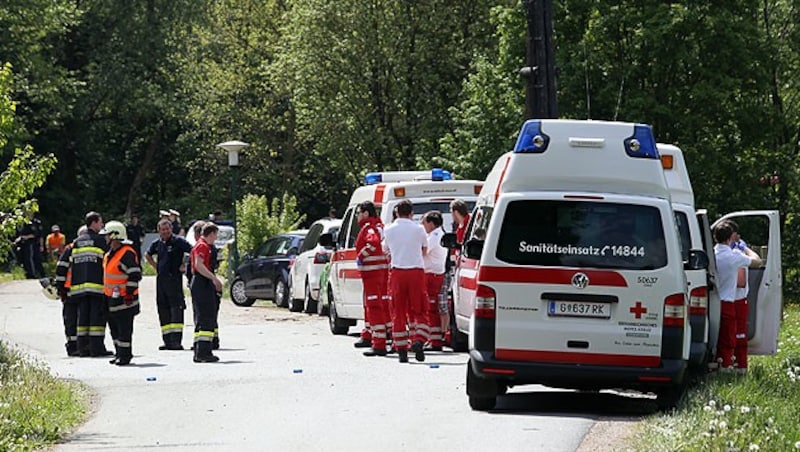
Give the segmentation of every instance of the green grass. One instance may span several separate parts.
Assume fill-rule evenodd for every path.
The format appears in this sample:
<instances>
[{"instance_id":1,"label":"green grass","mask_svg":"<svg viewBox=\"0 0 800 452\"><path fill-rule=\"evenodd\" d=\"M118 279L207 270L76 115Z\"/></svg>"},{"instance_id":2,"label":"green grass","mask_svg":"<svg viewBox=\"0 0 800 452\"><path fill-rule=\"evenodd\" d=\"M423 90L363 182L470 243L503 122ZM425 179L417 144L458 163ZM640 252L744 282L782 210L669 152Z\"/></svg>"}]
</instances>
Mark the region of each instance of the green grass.
<instances>
[{"instance_id":1,"label":"green grass","mask_svg":"<svg viewBox=\"0 0 800 452\"><path fill-rule=\"evenodd\" d=\"M750 356L749 375L715 374L690 391L682 406L673 413L657 415L647 418L632 435L632 449L643 451L775 451L800 450L800 306L790 304L786 308L780 336L778 354L774 356Z\"/></svg>"},{"instance_id":2,"label":"green grass","mask_svg":"<svg viewBox=\"0 0 800 452\"><path fill-rule=\"evenodd\" d=\"M84 420L87 412L86 388L77 383L62 381L52 376L44 364L32 361L0 340L0 450L27 451L56 443L74 427Z\"/></svg>"}]
</instances>

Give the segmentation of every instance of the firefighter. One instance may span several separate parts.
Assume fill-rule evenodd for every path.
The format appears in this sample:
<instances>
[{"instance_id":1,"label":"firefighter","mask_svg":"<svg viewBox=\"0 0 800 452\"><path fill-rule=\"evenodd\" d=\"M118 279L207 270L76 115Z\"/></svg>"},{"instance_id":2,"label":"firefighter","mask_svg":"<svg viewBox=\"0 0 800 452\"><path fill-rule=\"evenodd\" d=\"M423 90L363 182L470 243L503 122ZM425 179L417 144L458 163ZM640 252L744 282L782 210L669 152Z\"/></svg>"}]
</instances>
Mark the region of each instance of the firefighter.
<instances>
[{"instance_id":1,"label":"firefighter","mask_svg":"<svg viewBox=\"0 0 800 452\"><path fill-rule=\"evenodd\" d=\"M362 332L360 341L356 343L356 347L368 346L372 348L364 352L364 356L386 356L386 336L388 316L387 311L387 295L388 261L382 250L381 244L383 227L377 214L374 204L370 201L364 201L358 205L355 211L360 228L355 244L357 256L356 263L359 270L363 284L363 299L365 323L365 328Z\"/></svg>"},{"instance_id":2,"label":"firefighter","mask_svg":"<svg viewBox=\"0 0 800 452\"><path fill-rule=\"evenodd\" d=\"M58 258L56 269L55 283L57 288L59 297L62 302L62 316L65 334L67 341L65 345L68 356L79 356L77 341L78 305L74 299L69 296L72 276L71 261L72 250L74 241L64 247L65 248ZM86 233L87 229L84 224L78 229L76 238Z\"/></svg>"},{"instance_id":3,"label":"firefighter","mask_svg":"<svg viewBox=\"0 0 800 452\"><path fill-rule=\"evenodd\" d=\"M172 225L168 219L161 219L158 224L158 231L160 239L153 242L145 254L145 258L150 265L157 269L156 292L157 309L162 333L163 345L159 346L159 350L183 350L182 342L184 322L184 311L186 307L182 284L182 275L184 270L183 259L184 253L191 252L191 246L184 238L173 234ZM157 255L157 261L152 257Z\"/></svg>"},{"instance_id":4,"label":"firefighter","mask_svg":"<svg viewBox=\"0 0 800 452\"><path fill-rule=\"evenodd\" d=\"M214 224L211 221L207 222L199 220L192 224L191 229L194 235L195 244L197 243L202 236L202 229L207 224ZM218 250L215 246L211 246L211 270L215 273L219 266ZM191 288L192 271L191 260L188 261L186 268L187 285ZM217 326L214 332L213 345L213 349L216 350L220 348L219 337L219 330ZM218 293L216 311L216 315L218 319L219 310L221 303L221 293ZM196 312L195 311L194 323L197 324Z\"/></svg>"},{"instance_id":5,"label":"firefighter","mask_svg":"<svg viewBox=\"0 0 800 452\"><path fill-rule=\"evenodd\" d=\"M214 332L217 328L218 297L222 289L222 283L214 273L212 269L212 249L218 233L218 227L212 223L204 225L202 232L202 236L191 250L190 259L193 271L191 282L191 291L193 308L196 320L194 338L194 362L199 363L217 362L220 358L212 354Z\"/></svg>"},{"instance_id":6,"label":"firefighter","mask_svg":"<svg viewBox=\"0 0 800 452\"><path fill-rule=\"evenodd\" d=\"M107 306L105 300L103 287L103 257L108 248L104 238L97 233L104 227L103 218L99 213L92 211L85 215L86 232L77 237L73 245L71 256L71 286L68 294L78 305L77 347L80 356L108 356L114 353L107 350L104 343L107 314Z\"/></svg>"},{"instance_id":7,"label":"firefighter","mask_svg":"<svg viewBox=\"0 0 800 452\"><path fill-rule=\"evenodd\" d=\"M141 279L141 269L137 255L131 241L127 239L127 233L125 225L118 221L110 221L100 233L105 236L109 246L109 250L105 255L103 263L104 269L104 293L108 304L109 318L109 325L116 352L115 356L109 363L120 366L128 365L132 357L132 339L134 318L140 312L138 283Z\"/></svg>"}]
</instances>

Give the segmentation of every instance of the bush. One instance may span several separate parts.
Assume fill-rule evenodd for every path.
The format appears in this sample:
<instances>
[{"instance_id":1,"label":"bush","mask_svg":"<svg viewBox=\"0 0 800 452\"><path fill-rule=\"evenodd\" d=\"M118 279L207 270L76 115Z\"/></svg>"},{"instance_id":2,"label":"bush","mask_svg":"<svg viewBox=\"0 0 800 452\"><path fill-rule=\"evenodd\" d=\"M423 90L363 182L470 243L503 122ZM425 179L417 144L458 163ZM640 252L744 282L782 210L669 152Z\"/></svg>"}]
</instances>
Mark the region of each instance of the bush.
<instances>
[{"instance_id":1,"label":"bush","mask_svg":"<svg viewBox=\"0 0 800 452\"><path fill-rule=\"evenodd\" d=\"M235 244L240 254L252 251L266 240L274 235L296 229L305 218L305 215L300 215L297 211L297 199L293 196L284 193L281 199L274 198L270 205L264 195L246 195L237 205L237 239L239 243Z\"/></svg>"}]
</instances>

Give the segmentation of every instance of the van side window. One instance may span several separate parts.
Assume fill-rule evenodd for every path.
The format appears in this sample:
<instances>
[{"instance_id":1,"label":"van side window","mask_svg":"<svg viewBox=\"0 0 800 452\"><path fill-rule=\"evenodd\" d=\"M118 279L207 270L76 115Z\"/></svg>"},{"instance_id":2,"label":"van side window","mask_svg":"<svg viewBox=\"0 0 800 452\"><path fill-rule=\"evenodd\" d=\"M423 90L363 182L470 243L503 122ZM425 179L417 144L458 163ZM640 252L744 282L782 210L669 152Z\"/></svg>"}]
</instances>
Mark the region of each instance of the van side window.
<instances>
[{"instance_id":1,"label":"van side window","mask_svg":"<svg viewBox=\"0 0 800 452\"><path fill-rule=\"evenodd\" d=\"M476 209L472 214L468 228L465 235L469 241L471 239L485 240L486 234L493 211L493 207L484 206Z\"/></svg>"},{"instance_id":2,"label":"van side window","mask_svg":"<svg viewBox=\"0 0 800 452\"><path fill-rule=\"evenodd\" d=\"M691 238L687 214L683 212L674 211L675 219L680 241L682 257L683 261L687 261L691 247Z\"/></svg>"},{"instance_id":3,"label":"van side window","mask_svg":"<svg viewBox=\"0 0 800 452\"><path fill-rule=\"evenodd\" d=\"M344 216L339 233L337 239L337 244L339 249L343 249L346 248L346 240L348 236L347 232L350 226L351 221L354 215L354 207L347 210Z\"/></svg>"},{"instance_id":4,"label":"van side window","mask_svg":"<svg viewBox=\"0 0 800 452\"><path fill-rule=\"evenodd\" d=\"M350 226L349 224L348 234L344 238L346 239L345 248L351 248L355 247L355 242L358 236L360 228L357 217L354 213L356 208L353 208L351 211L353 214L349 220ZM343 222L343 226L344 225L347 220Z\"/></svg>"}]
</instances>

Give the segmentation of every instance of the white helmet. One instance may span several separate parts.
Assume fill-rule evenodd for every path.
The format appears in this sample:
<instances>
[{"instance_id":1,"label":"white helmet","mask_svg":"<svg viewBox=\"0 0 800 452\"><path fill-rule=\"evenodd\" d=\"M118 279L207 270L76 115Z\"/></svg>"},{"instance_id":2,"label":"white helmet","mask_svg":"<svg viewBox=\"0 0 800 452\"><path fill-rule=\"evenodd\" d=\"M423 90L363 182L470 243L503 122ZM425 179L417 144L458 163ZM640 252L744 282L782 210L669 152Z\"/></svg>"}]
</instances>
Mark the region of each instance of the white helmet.
<instances>
[{"instance_id":1,"label":"white helmet","mask_svg":"<svg viewBox=\"0 0 800 452\"><path fill-rule=\"evenodd\" d=\"M127 241L127 233L126 228L121 222L117 221L110 221L104 225L106 226L98 233L102 235L108 235L109 240L117 240L125 242Z\"/></svg>"}]
</instances>

